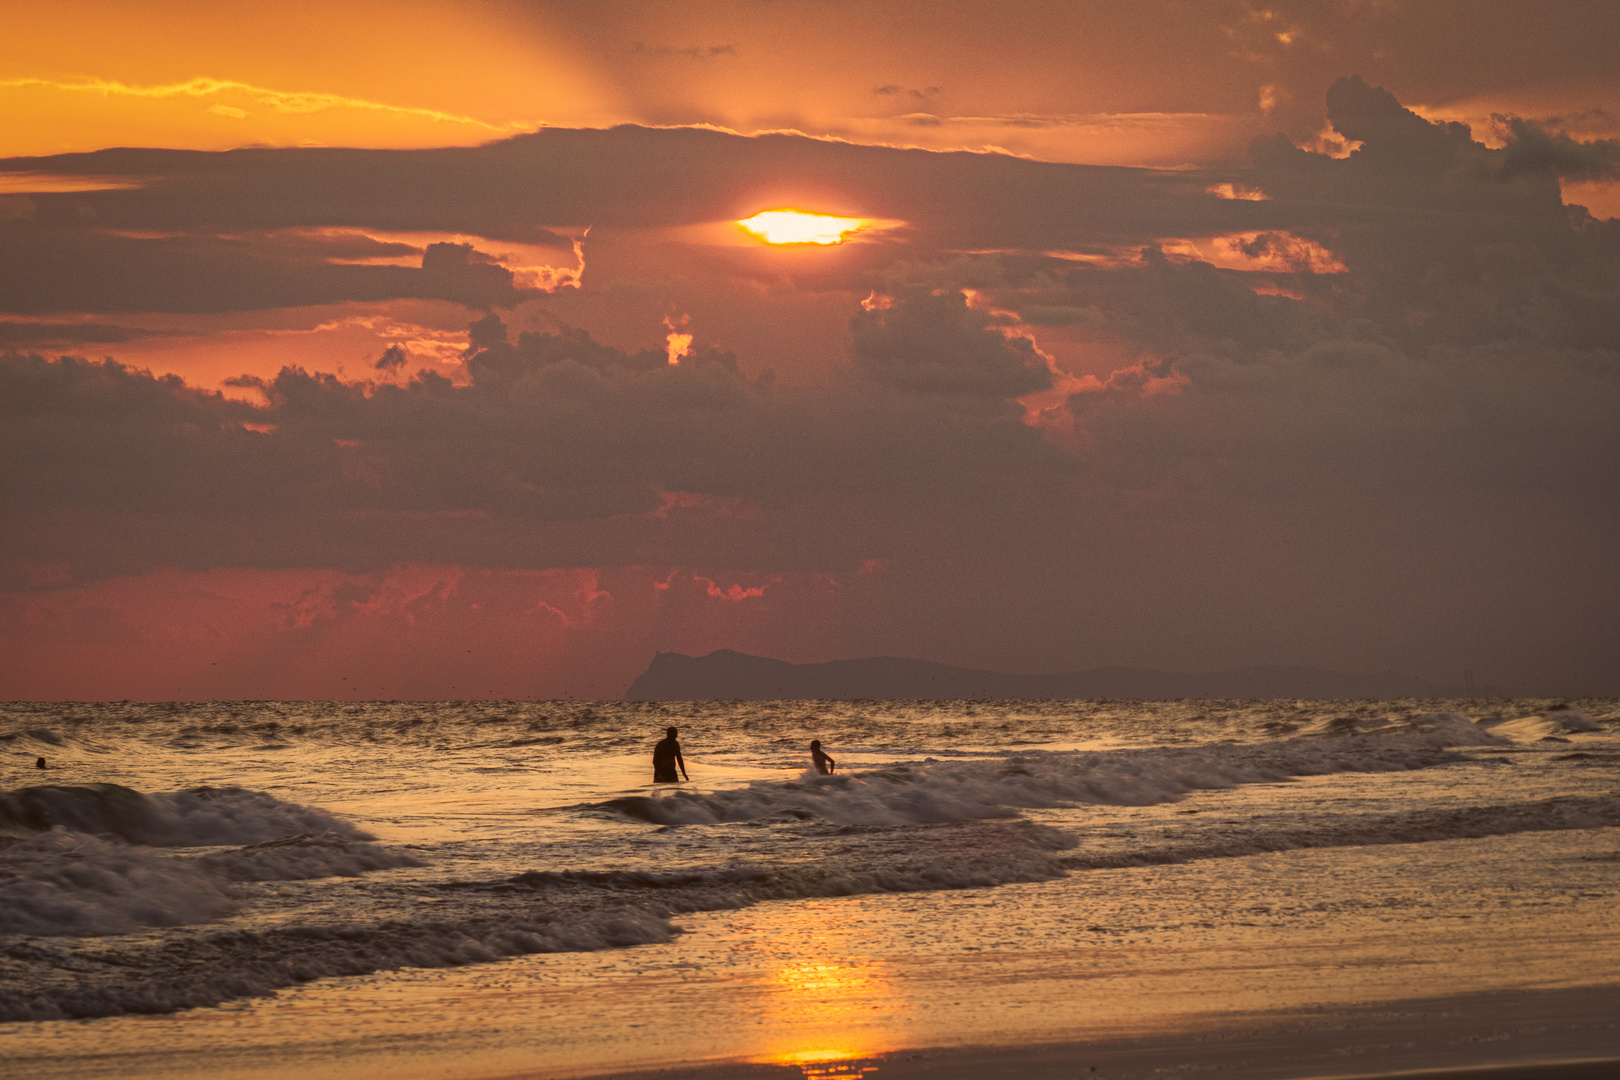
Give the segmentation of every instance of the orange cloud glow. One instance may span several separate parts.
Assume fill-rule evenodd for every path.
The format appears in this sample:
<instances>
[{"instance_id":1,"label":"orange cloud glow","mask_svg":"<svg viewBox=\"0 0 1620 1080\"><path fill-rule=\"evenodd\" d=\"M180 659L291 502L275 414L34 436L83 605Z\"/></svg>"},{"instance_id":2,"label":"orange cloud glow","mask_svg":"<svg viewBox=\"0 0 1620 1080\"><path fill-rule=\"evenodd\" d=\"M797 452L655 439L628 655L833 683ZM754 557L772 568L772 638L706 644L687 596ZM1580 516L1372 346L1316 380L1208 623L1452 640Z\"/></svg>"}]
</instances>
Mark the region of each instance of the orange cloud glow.
<instances>
[{"instance_id":1,"label":"orange cloud glow","mask_svg":"<svg viewBox=\"0 0 1620 1080\"><path fill-rule=\"evenodd\" d=\"M462 355L467 346L467 317L464 307L445 301L395 300L376 303L350 303L256 312L199 315L141 314L122 317L119 322L135 335L101 352L115 351L119 360L133 367L180 376L190 383L208 389L223 389L228 396L258 401L258 392L229 387L225 381L243 375L272 379L284 366L336 372L351 380L394 381L407 378L424 367L452 381L466 381ZM57 323L70 328L94 317L11 317L11 324ZM70 339L37 345L47 353L95 351ZM404 363L390 373L374 366L391 346L398 346Z\"/></svg>"},{"instance_id":2,"label":"orange cloud glow","mask_svg":"<svg viewBox=\"0 0 1620 1080\"><path fill-rule=\"evenodd\" d=\"M278 90L237 81L200 76L167 85L139 86L102 78L61 81L37 78L22 78L0 81L0 89L36 89L109 98L123 97L154 100L178 98L204 99L211 103L207 111L234 119L244 119L252 113L246 108L228 103L231 99L239 99L255 108L281 114L310 114L335 109L359 110L388 116L479 128L492 135L534 130L536 125L518 122L490 123L479 119L435 109L395 105L325 92Z\"/></svg>"},{"instance_id":3,"label":"orange cloud glow","mask_svg":"<svg viewBox=\"0 0 1620 1080\"><path fill-rule=\"evenodd\" d=\"M666 336L666 352L669 365L678 365L681 359L690 354L694 335L683 331L689 321L689 316L683 314L678 320L666 315L663 321L668 332Z\"/></svg>"},{"instance_id":4,"label":"orange cloud glow","mask_svg":"<svg viewBox=\"0 0 1620 1080\"><path fill-rule=\"evenodd\" d=\"M513 272L515 286L550 292L563 288L580 288L585 269L584 242L588 229L581 230L572 239L574 265L555 265L559 252L553 247L506 240L494 240L473 234L437 231L409 231L332 227L285 229L271 235L284 235L296 238L306 236L337 240L352 238L371 240L383 244L408 245L410 250L403 253L354 258L328 257L325 261L332 264L415 267L421 266L425 249L432 244L470 245L494 263Z\"/></svg>"},{"instance_id":5,"label":"orange cloud glow","mask_svg":"<svg viewBox=\"0 0 1620 1080\"><path fill-rule=\"evenodd\" d=\"M11 172L0 175L0 194L38 194L129 189L141 186L136 181L114 177L83 175L58 175L34 172Z\"/></svg>"},{"instance_id":6,"label":"orange cloud glow","mask_svg":"<svg viewBox=\"0 0 1620 1080\"><path fill-rule=\"evenodd\" d=\"M1188 259L1202 261L1228 270L1328 274L1346 273L1348 269L1335 253L1318 243L1284 230L1253 231L1196 239L1166 239L1161 246L1165 254L1173 259Z\"/></svg>"},{"instance_id":7,"label":"orange cloud glow","mask_svg":"<svg viewBox=\"0 0 1620 1080\"><path fill-rule=\"evenodd\" d=\"M1206 189L1206 193L1214 195L1219 198L1230 200L1255 201L1265 201L1269 198L1264 191L1254 187L1239 185L1228 182L1224 182L1210 186Z\"/></svg>"},{"instance_id":8,"label":"orange cloud glow","mask_svg":"<svg viewBox=\"0 0 1620 1080\"><path fill-rule=\"evenodd\" d=\"M0 683L15 700L120 698L155 700L216 698L391 699L617 697L659 648L699 654L723 647L811 658L833 651L834 612L864 578L855 572L837 581L820 574L767 574L640 567L523 570L408 563L364 574L309 568L190 571L163 569L136 576L77 583L69 564L51 561L28 566L29 589L0 593Z\"/></svg>"},{"instance_id":9,"label":"orange cloud glow","mask_svg":"<svg viewBox=\"0 0 1620 1080\"><path fill-rule=\"evenodd\" d=\"M138 0L89 0L73 5L25 3L11 6L0 50L0 155L32 155L130 145L221 150L245 145L411 147L474 144L548 123L590 123L619 118L619 111L555 27L527 28L510 9L410 0L386 5L367 0L337 6L294 2L266 7ZM447 57L455 57L455 78L427 79L423 73L447 71Z\"/></svg>"}]
</instances>

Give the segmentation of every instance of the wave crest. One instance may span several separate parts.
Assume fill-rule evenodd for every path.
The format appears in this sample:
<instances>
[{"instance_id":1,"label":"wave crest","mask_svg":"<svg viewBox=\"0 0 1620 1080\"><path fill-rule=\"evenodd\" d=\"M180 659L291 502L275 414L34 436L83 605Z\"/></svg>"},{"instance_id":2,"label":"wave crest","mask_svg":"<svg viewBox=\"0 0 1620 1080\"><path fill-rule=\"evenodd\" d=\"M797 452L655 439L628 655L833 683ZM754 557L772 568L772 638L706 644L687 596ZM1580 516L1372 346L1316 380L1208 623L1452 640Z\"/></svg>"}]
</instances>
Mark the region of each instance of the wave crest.
<instances>
[{"instance_id":1,"label":"wave crest","mask_svg":"<svg viewBox=\"0 0 1620 1080\"><path fill-rule=\"evenodd\" d=\"M197 787L169 793L145 794L117 784L43 785L0 792L0 833L23 836L60 827L76 832L147 845L181 847L260 843L300 833L331 833L348 839L367 840L373 837L321 810L279 800L266 793L235 787Z\"/></svg>"},{"instance_id":2,"label":"wave crest","mask_svg":"<svg viewBox=\"0 0 1620 1080\"><path fill-rule=\"evenodd\" d=\"M1454 714L1437 714L1367 732L1326 730L1317 735L1252 746L1161 747L1107 751L1029 751L991 760L938 760L830 776L804 775L792 781L757 781L743 788L706 792L677 789L666 795L623 797L586 808L666 826L738 823L778 817L817 819L841 825L890 826L1013 818L1022 810L1090 805L1145 806L1178 800L1191 792L1340 772L1380 772L1419 769L1466 759L1454 747L1492 745L1504 742Z\"/></svg>"}]
</instances>

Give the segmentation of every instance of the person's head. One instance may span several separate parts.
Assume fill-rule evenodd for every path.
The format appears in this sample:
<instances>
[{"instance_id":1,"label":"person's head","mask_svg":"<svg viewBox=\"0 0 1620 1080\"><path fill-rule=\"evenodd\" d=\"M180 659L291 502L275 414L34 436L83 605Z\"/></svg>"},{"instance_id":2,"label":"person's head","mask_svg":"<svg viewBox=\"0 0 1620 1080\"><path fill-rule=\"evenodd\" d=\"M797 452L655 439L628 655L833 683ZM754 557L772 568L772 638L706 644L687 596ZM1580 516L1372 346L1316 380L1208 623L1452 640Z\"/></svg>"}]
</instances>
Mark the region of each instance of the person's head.
<instances>
[{"instance_id":1,"label":"person's head","mask_svg":"<svg viewBox=\"0 0 1620 1080\"><path fill-rule=\"evenodd\" d=\"M812 740L809 747L813 750L818 750L821 746L819 740Z\"/></svg>"},{"instance_id":2,"label":"person's head","mask_svg":"<svg viewBox=\"0 0 1620 1080\"><path fill-rule=\"evenodd\" d=\"M671 738L675 738L678 734L678 731L676 727L671 726L666 729L666 735Z\"/></svg>"}]
</instances>

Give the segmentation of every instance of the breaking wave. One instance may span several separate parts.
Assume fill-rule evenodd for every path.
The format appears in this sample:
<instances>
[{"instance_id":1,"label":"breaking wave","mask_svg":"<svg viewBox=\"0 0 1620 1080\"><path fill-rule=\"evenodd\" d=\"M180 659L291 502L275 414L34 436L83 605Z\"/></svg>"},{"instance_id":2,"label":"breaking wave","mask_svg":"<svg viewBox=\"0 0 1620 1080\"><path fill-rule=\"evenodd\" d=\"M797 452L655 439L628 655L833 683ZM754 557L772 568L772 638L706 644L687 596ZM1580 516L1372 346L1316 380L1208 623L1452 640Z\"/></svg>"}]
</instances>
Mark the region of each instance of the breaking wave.
<instances>
[{"instance_id":1,"label":"breaking wave","mask_svg":"<svg viewBox=\"0 0 1620 1080\"><path fill-rule=\"evenodd\" d=\"M1207 859L1239 857L1292 850L1396 844L1412 844L1518 834L1620 826L1620 796L1568 796L1526 803L1421 810L1379 815L1320 815L1307 826L1292 827L1267 824L1244 826L1226 825L1187 842L1135 847L1127 850L1084 847L1057 860L1065 870L1084 870L1184 863Z\"/></svg>"},{"instance_id":2,"label":"breaking wave","mask_svg":"<svg viewBox=\"0 0 1620 1080\"><path fill-rule=\"evenodd\" d=\"M304 880L339 876L350 877L374 870L423 865L420 860L401 851L363 842L332 832L319 834L299 834L223 852L198 857L195 861L217 877L234 882Z\"/></svg>"},{"instance_id":3,"label":"breaking wave","mask_svg":"<svg viewBox=\"0 0 1620 1080\"><path fill-rule=\"evenodd\" d=\"M487 962L510 956L534 953L595 950L670 941L679 931L656 914L632 905L604 905L568 913L527 912L511 904L483 903L445 920L401 919L367 925L300 926L268 931L208 932L170 941L161 948L120 942L99 951L96 963L88 963L70 948L45 940L24 940L0 952L0 971L14 990L0 997L0 1022L167 1012L212 1005L231 999L264 995L309 980L410 967L436 968Z\"/></svg>"},{"instance_id":4,"label":"breaking wave","mask_svg":"<svg viewBox=\"0 0 1620 1080\"><path fill-rule=\"evenodd\" d=\"M42 786L0 792L0 933L40 936L107 936L155 927L177 927L216 920L238 910L229 883L357 875L372 870L421 864L405 853L368 843L369 835L321 810L281 801L265 793L236 788L197 788L165 794L145 794L115 784ZM247 845L233 850L190 856L172 850L230 845Z\"/></svg>"},{"instance_id":5,"label":"breaking wave","mask_svg":"<svg viewBox=\"0 0 1620 1080\"><path fill-rule=\"evenodd\" d=\"M666 826L745 822L777 817L813 818L841 825L889 826L1009 818L1026 809L1095 805L1144 806L1178 800L1191 792L1335 773L1413 770L1465 759L1453 747L1495 745L1505 741L1454 714L1440 714L1368 732L1341 735L1336 731L1269 744L1155 748L1099 752L1031 751L989 760L927 760L922 763L834 776L807 775L790 782L760 781L743 788L704 793L679 789L662 796L633 796L612 800L589 808Z\"/></svg>"},{"instance_id":6,"label":"breaking wave","mask_svg":"<svg viewBox=\"0 0 1620 1080\"><path fill-rule=\"evenodd\" d=\"M113 783L76 786L43 785L0 793L0 835L24 836L57 828L139 844L180 847L259 843L298 833L328 832L353 839L372 839L367 834L323 811L275 799L266 793L235 787L199 787L163 794L145 794Z\"/></svg>"},{"instance_id":7,"label":"breaking wave","mask_svg":"<svg viewBox=\"0 0 1620 1080\"><path fill-rule=\"evenodd\" d=\"M128 933L151 927L171 927L218 919L236 910L237 905L222 889L222 884L192 861L165 857L150 850L57 829L0 848L0 934L23 934L39 936L96 936Z\"/></svg>"}]
</instances>

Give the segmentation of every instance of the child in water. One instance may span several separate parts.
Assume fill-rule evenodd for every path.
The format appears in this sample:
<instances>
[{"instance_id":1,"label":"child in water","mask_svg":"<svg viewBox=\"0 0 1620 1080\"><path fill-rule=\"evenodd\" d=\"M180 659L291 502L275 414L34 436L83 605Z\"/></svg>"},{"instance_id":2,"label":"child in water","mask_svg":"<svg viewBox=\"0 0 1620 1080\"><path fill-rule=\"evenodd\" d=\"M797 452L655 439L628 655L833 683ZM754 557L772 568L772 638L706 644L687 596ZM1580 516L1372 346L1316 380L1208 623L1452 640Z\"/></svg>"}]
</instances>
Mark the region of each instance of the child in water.
<instances>
[{"instance_id":1,"label":"child in water","mask_svg":"<svg viewBox=\"0 0 1620 1080\"><path fill-rule=\"evenodd\" d=\"M819 740L811 740L810 749L815 768L822 775L830 775L835 772L836 762L827 754L823 751Z\"/></svg>"}]
</instances>

